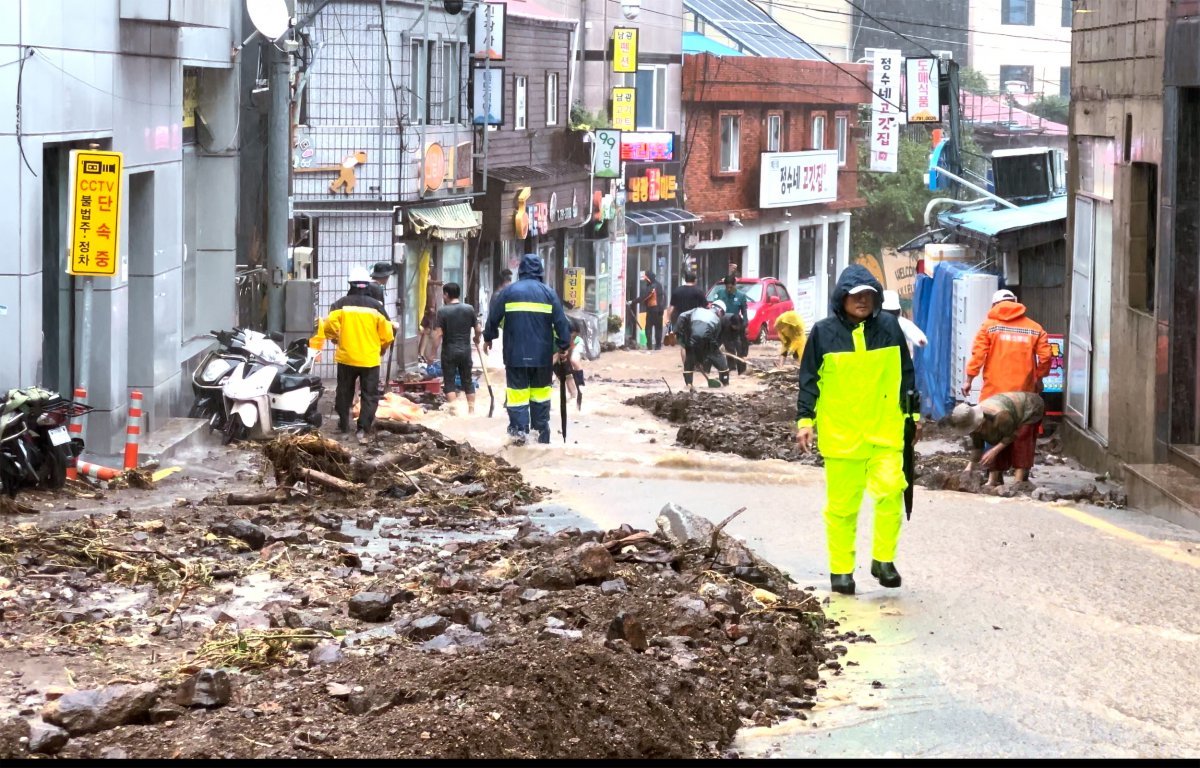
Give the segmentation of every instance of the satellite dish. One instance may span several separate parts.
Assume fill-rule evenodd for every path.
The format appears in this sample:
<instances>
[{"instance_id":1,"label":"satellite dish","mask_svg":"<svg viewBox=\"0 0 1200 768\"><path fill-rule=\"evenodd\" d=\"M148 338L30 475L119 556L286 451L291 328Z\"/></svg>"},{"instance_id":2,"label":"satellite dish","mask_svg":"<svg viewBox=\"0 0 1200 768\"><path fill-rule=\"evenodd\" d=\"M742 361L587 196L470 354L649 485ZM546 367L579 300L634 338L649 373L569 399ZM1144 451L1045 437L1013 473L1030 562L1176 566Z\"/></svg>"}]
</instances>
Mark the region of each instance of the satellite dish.
<instances>
[{"instance_id":1,"label":"satellite dish","mask_svg":"<svg viewBox=\"0 0 1200 768\"><path fill-rule=\"evenodd\" d=\"M251 21L259 32L266 38L272 41L276 40L286 33L290 24L290 15L287 7L286 0L246 0L246 7Z\"/></svg>"}]
</instances>

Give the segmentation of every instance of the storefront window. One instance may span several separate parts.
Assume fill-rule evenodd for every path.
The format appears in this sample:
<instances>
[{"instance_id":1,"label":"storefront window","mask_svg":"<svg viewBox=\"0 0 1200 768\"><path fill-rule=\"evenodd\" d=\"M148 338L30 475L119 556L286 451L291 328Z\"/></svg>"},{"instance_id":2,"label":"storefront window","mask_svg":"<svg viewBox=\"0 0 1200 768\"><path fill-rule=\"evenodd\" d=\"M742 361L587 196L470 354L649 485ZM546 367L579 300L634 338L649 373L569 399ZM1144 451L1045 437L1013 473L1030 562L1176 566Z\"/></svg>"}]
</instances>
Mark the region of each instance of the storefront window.
<instances>
[{"instance_id":1,"label":"storefront window","mask_svg":"<svg viewBox=\"0 0 1200 768\"><path fill-rule=\"evenodd\" d=\"M464 262L464 241L448 241L443 243L441 247L442 255L442 284L453 282L463 286L464 276L463 266Z\"/></svg>"},{"instance_id":2,"label":"storefront window","mask_svg":"<svg viewBox=\"0 0 1200 768\"><path fill-rule=\"evenodd\" d=\"M803 280L814 277L816 273L816 256L818 232L818 227L803 227L799 228L798 247L798 260L799 270L798 279Z\"/></svg>"}]
</instances>

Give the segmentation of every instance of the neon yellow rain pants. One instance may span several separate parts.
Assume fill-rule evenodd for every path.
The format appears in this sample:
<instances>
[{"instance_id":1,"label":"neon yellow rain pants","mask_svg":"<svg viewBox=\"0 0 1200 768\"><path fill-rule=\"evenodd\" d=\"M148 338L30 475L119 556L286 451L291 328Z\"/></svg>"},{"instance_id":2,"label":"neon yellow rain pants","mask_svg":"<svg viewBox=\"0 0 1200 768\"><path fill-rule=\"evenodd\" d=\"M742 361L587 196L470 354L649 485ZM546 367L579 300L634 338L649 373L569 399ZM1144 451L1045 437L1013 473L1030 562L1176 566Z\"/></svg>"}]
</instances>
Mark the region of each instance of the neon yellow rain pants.
<instances>
[{"instance_id":1,"label":"neon yellow rain pants","mask_svg":"<svg viewBox=\"0 0 1200 768\"><path fill-rule=\"evenodd\" d=\"M894 562L899 538L903 505L903 492L907 486L903 471L903 451L875 446L867 450L868 458L825 458L827 502L824 512L831 574L853 574L856 562L856 539L857 519L865 489L874 503L873 559L882 562Z\"/></svg>"}]
</instances>

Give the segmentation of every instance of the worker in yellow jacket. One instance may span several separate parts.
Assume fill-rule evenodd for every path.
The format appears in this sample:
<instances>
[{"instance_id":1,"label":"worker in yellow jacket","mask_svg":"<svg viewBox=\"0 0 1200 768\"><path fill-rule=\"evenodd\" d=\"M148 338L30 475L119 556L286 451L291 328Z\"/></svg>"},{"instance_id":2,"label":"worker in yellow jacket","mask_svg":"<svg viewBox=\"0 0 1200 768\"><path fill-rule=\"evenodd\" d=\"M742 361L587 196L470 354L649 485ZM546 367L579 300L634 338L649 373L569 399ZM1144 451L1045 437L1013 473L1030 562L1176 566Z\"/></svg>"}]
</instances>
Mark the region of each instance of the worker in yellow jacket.
<instances>
[{"instance_id":1,"label":"worker in yellow jacket","mask_svg":"<svg viewBox=\"0 0 1200 768\"><path fill-rule=\"evenodd\" d=\"M337 382L335 410L339 418L339 430L344 433L349 431L350 414L356 381L360 389L361 405L356 434L359 443L366 443L368 434L372 429L379 400L379 377L382 354L394 340L393 327L381 302L369 295L370 277L364 266L351 269L349 293L334 303L323 325L323 335L336 344Z\"/></svg>"},{"instance_id":2,"label":"worker in yellow jacket","mask_svg":"<svg viewBox=\"0 0 1200 768\"><path fill-rule=\"evenodd\" d=\"M850 264L841 275L830 301L831 316L816 323L804 350L799 377L797 437L800 449L806 453L813 448L814 431L825 466L827 502L824 510L832 591L854 595L855 546L858 513L865 491L874 501L874 524L871 574L886 588L900 587L902 581L894 562L899 538L906 481L903 466L906 414L904 408L915 388L914 370L905 337L895 317L882 311L882 286L863 266ZM918 427L919 438L919 414L911 414Z\"/></svg>"},{"instance_id":3,"label":"worker in yellow jacket","mask_svg":"<svg viewBox=\"0 0 1200 768\"><path fill-rule=\"evenodd\" d=\"M804 322L798 313L792 309L776 317L774 326L781 343L780 355L784 360L788 358L799 360L804 350L806 338Z\"/></svg>"}]
</instances>

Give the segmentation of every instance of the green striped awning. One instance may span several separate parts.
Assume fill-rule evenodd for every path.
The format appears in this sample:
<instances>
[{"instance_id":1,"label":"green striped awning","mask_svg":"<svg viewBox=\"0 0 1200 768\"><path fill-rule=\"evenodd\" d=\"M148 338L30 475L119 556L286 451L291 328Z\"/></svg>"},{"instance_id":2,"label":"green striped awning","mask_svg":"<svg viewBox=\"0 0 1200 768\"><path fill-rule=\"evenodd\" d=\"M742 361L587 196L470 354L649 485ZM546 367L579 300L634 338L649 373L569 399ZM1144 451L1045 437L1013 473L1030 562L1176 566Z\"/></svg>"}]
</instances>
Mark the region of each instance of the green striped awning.
<instances>
[{"instance_id":1,"label":"green striped awning","mask_svg":"<svg viewBox=\"0 0 1200 768\"><path fill-rule=\"evenodd\" d=\"M466 203L460 202L442 206L411 208L408 212L411 225L418 235L427 233L430 237L442 240L460 240L476 235L480 230L482 217L481 213L474 210Z\"/></svg>"}]
</instances>

